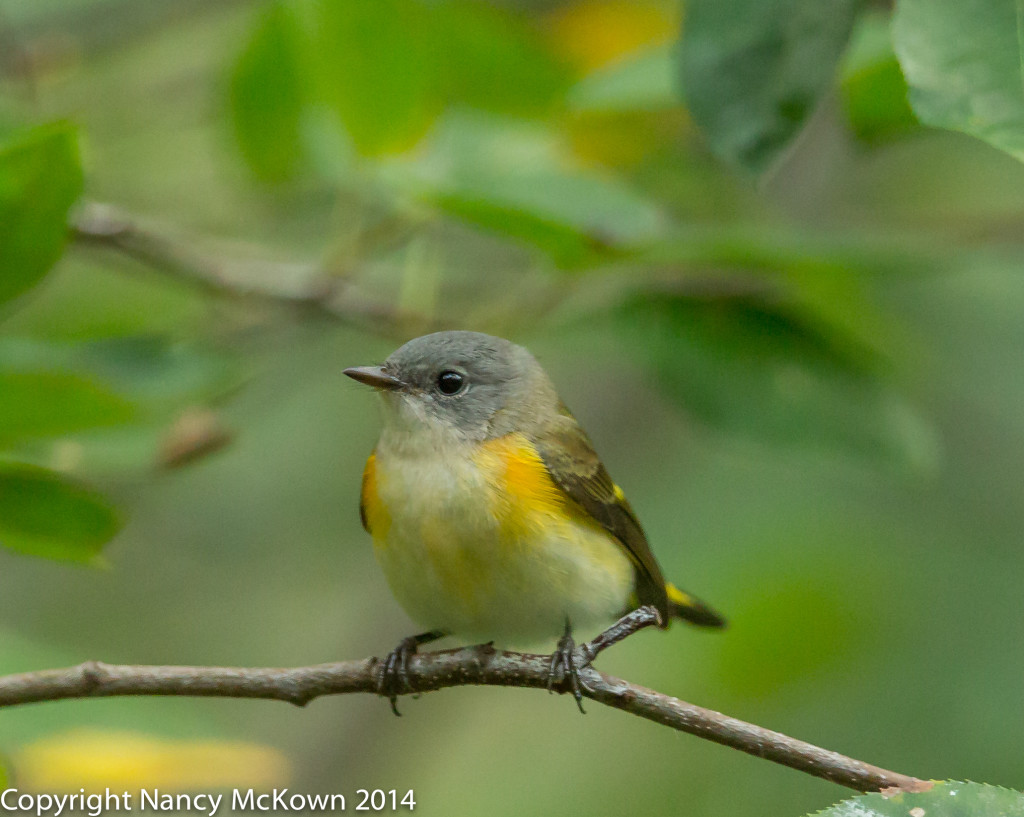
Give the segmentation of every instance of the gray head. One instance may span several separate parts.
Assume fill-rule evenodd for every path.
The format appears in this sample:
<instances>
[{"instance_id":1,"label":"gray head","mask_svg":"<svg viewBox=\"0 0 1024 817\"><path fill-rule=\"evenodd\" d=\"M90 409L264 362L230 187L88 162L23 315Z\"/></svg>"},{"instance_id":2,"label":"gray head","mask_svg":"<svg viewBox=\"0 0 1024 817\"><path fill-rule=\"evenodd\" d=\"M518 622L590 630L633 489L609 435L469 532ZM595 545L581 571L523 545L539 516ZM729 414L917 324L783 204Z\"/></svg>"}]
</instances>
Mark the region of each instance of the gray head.
<instances>
[{"instance_id":1,"label":"gray head","mask_svg":"<svg viewBox=\"0 0 1024 817\"><path fill-rule=\"evenodd\" d=\"M386 409L386 432L410 432L425 427L442 436L478 441L500 436L515 430L529 432L540 427L558 411L559 402L551 382L535 358L524 348L497 337L469 331L446 331L415 338L398 349L379 367L358 367L345 370L345 374L378 390L383 396Z\"/></svg>"}]
</instances>

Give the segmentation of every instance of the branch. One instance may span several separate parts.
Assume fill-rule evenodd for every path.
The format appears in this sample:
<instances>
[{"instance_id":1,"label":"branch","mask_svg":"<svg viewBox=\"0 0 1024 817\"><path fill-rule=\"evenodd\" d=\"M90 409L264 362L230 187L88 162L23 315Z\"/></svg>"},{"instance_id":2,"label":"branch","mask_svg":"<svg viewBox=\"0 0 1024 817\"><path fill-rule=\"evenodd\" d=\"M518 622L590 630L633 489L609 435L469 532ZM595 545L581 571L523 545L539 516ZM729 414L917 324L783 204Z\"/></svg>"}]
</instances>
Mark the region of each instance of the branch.
<instances>
[{"instance_id":1,"label":"branch","mask_svg":"<svg viewBox=\"0 0 1024 817\"><path fill-rule=\"evenodd\" d=\"M0 707L73 698L141 695L252 698L279 700L302 706L322 695L378 692L379 659L370 658L298 668L246 668L108 665L93 661L73 667L0 677ZM930 782L889 771L686 702L586 667L579 672L585 698L860 791L894 788L907 791L922 791L932 787ZM485 645L410 656L408 670L411 691L424 692L465 685L486 685L547 689L549 681L550 656L500 651ZM577 650L579 656L592 656L636 631L657 622L657 614L647 607L628 615L601 636Z\"/></svg>"},{"instance_id":2,"label":"branch","mask_svg":"<svg viewBox=\"0 0 1024 817\"><path fill-rule=\"evenodd\" d=\"M87 201L70 220L71 239L82 245L102 248L130 257L158 270L170 273L212 292L308 308L379 333L394 335L414 334L435 328L423 317L372 301L360 295L344 276L330 274L316 263L272 260L261 249L251 245L197 238L178 233L172 229L131 215L113 206Z\"/></svg>"},{"instance_id":3,"label":"branch","mask_svg":"<svg viewBox=\"0 0 1024 817\"><path fill-rule=\"evenodd\" d=\"M206 290L223 295L253 298L270 303L310 308L335 319L390 337L406 337L446 328L442 321L365 298L344 274L333 274L321 264L269 259L266 249L257 245L191 236L167 225L135 216L108 204L86 201L70 219L71 237L80 245L102 248L135 259L160 272L185 280ZM775 302L782 293L762 278L736 272L724 275L713 272L729 261L713 245L706 259L691 259L690 264L700 263L710 268L705 274L682 276L674 268L669 279L654 287L681 296L699 300L747 298ZM504 299L496 315L490 316L504 322L520 320L526 313L532 321L561 304L576 285L568 279L551 287L537 302L524 304ZM370 236L362 236L362 243L394 240L394 225L376 228Z\"/></svg>"}]
</instances>

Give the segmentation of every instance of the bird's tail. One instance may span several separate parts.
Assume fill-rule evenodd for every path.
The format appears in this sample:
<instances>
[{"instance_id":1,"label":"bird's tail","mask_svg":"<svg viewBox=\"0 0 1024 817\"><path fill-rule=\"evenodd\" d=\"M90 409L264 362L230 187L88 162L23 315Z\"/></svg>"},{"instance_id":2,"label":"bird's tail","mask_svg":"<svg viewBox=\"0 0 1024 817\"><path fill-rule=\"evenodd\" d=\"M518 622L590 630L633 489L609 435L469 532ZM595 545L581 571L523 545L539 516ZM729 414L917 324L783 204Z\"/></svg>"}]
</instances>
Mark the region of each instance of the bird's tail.
<instances>
[{"instance_id":1,"label":"bird's tail","mask_svg":"<svg viewBox=\"0 0 1024 817\"><path fill-rule=\"evenodd\" d=\"M669 582L666 587L671 615L700 626L721 628L726 626L726 620L708 605L699 599L680 590Z\"/></svg>"}]
</instances>

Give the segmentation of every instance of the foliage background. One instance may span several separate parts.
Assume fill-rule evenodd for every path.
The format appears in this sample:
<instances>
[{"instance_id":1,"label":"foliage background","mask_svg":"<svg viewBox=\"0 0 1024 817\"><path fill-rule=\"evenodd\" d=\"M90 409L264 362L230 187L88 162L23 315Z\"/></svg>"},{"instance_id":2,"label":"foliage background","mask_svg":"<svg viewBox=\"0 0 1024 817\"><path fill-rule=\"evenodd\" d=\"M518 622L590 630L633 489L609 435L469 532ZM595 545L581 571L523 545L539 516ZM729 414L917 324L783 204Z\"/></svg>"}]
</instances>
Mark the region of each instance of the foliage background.
<instances>
[{"instance_id":1,"label":"foliage background","mask_svg":"<svg viewBox=\"0 0 1024 817\"><path fill-rule=\"evenodd\" d=\"M0 134L55 119L74 123L85 169L84 194L197 235L260 245L260 256L321 262L372 301L448 324L509 334L541 358L640 514L666 573L728 613L729 631L642 633L601 658L603 670L904 773L1024 786L1020 769L1024 492L1024 280L1020 274L1024 171L1015 159L968 137L916 125L879 8L860 16L835 82L828 71L804 132L781 152L724 151L693 123L714 87L678 92L680 9L660 2L294 4L8 0L0 10ZM408 320L379 334L313 310L207 293L178 277L75 241L40 286L5 307L0 330L0 373L59 368L116 395L70 428L34 426L47 399L70 412L88 398L6 387L7 431L28 416L26 433L1 435L11 458L65 472L101 490L128 522L91 567L0 551L0 670L15 672L83 661L289 666L384 652L414 628L388 594L356 514L360 470L378 429L373 399L340 375L342 367L379 360L420 325ZM844 795L832 785L592 705L584 719L566 699L513 690L461 689L406 701L400 721L369 696L319 700L303 711L261 702L144 700L67 702L4 712L0 736L15 785L75 789L82 785L288 785L301 792L413 787L421 814L542 814L567 802L589 813L792 815L823 807ZM181 469L159 467L159 448L182 411L207 406L234 437L223 449ZM74 170L50 174L75 190Z\"/></svg>"}]
</instances>

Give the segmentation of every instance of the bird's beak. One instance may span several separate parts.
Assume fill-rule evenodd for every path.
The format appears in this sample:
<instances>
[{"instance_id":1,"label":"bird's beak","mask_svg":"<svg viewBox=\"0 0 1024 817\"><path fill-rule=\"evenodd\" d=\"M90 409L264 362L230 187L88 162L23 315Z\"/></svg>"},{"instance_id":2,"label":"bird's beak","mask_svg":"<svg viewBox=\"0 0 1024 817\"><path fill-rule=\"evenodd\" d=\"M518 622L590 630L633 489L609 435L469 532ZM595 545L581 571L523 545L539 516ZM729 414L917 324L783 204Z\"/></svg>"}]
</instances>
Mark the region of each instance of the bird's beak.
<instances>
[{"instance_id":1,"label":"bird's beak","mask_svg":"<svg viewBox=\"0 0 1024 817\"><path fill-rule=\"evenodd\" d=\"M381 366L367 366L365 367L353 367L345 369L343 373L359 382L380 390L396 391L405 388L405 383L399 379L385 372Z\"/></svg>"}]
</instances>

